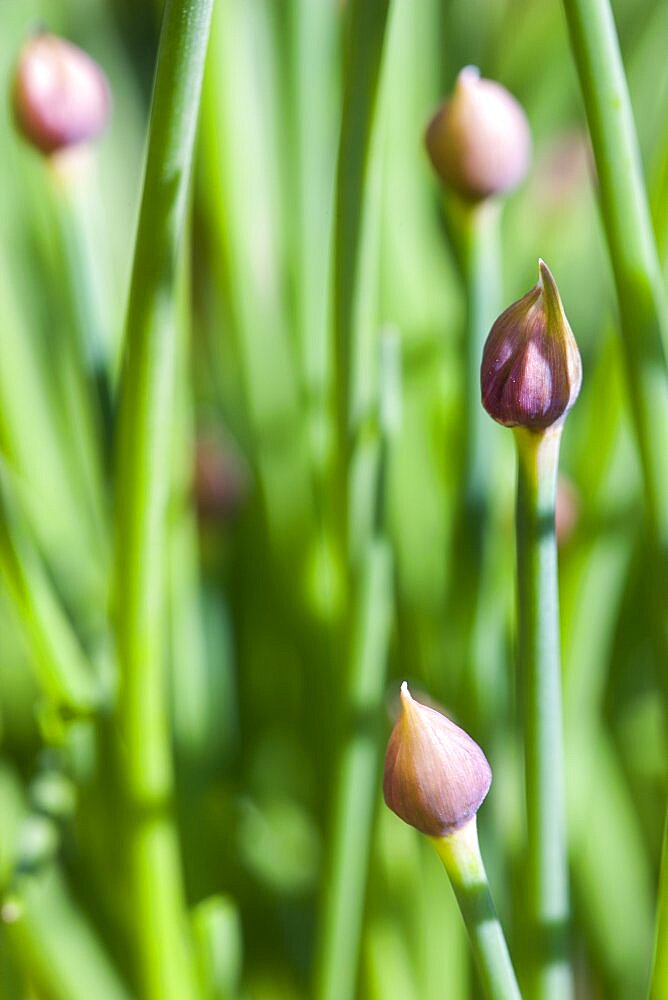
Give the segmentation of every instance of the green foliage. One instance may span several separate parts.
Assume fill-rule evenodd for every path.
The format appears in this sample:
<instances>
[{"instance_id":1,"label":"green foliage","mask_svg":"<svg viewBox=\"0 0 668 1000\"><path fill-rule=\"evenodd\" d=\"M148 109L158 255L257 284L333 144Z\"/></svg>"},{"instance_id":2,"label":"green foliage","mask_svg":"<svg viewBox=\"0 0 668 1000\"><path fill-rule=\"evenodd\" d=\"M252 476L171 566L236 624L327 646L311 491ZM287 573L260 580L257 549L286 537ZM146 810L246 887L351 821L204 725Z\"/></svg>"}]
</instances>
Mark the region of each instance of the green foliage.
<instances>
[{"instance_id":1,"label":"green foliage","mask_svg":"<svg viewBox=\"0 0 668 1000\"><path fill-rule=\"evenodd\" d=\"M286 1000L318 993L339 1000L464 1000L478 990L459 914L432 851L380 806L380 765L400 679L428 692L471 732L490 760L495 779L477 820L490 883L521 984L526 958L526 828L515 655L514 462L511 435L476 420L469 331L531 287L540 255L553 271L584 362L583 390L563 432L562 463L572 524L559 543L566 781L575 978L582 996L643 997L649 984L667 782L666 673L659 652L666 599L663 479L667 446L657 344L668 263L668 65L661 48L667 13L659 0L622 0L615 14L640 146L632 177L614 150L629 139L629 119L608 128L594 84L602 76L603 37L575 40L601 179L603 226L592 181L583 104L565 18L556 0L347 0L220 0L214 10L187 207L188 133L198 103L190 72L164 85L135 247L161 5L120 0L4 0L0 7L0 81L8 95L14 59L27 32L40 21L88 50L109 77L114 103L110 127L62 188L54 167L20 142L6 99L0 106L0 1000L141 996L137 972L164 919L175 951L152 954L175 998ZM478 232L470 230L435 182L423 146L423 128L462 66L473 62L512 91L527 110L535 145L531 175ZM156 821L167 831L145 851L132 835ZM667 943L658 941L657 975L665 976ZM608 6L567 2L576 37L576 11ZM641 165L647 178L653 235L643 201ZM172 49L172 68L197 56ZM467 478L482 501L467 509Z\"/></svg>"}]
</instances>

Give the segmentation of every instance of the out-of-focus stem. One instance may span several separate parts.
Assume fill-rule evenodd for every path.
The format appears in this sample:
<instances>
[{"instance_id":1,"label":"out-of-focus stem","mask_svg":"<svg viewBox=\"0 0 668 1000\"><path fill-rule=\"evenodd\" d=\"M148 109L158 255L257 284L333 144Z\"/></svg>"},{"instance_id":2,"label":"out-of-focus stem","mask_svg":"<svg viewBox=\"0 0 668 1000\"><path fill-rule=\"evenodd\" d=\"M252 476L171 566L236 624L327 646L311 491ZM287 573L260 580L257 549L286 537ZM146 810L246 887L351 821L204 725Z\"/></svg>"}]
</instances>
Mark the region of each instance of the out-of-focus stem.
<instances>
[{"instance_id":1,"label":"out-of-focus stem","mask_svg":"<svg viewBox=\"0 0 668 1000\"><path fill-rule=\"evenodd\" d=\"M87 714L96 706L99 698L93 671L54 589L38 553L33 547L28 531L23 531L9 496L8 472L0 467L0 572L31 649L38 679L44 695L67 712Z\"/></svg>"},{"instance_id":2,"label":"out-of-focus stem","mask_svg":"<svg viewBox=\"0 0 668 1000\"><path fill-rule=\"evenodd\" d=\"M520 428L515 428L518 462L516 532L517 546L519 675L523 705L528 846L527 870L529 921L535 960L531 975L531 996L539 1000L563 1000L572 994L572 983L567 951L569 900L564 791L560 644L555 513L556 485L561 431L560 427L537 433Z\"/></svg>"},{"instance_id":3,"label":"out-of-focus stem","mask_svg":"<svg viewBox=\"0 0 668 1000\"><path fill-rule=\"evenodd\" d=\"M485 340L499 309L500 287L500 266L499 229L501 206L493 199L465 206L452 214L451 225L455 228L466 295L466 327L463 345L462 452L462 482L455 533L457 575L453 582L453 618L462 628L462 660L465 664L464 680L469 690L468 700L478 717L484 716L486 678L475 649L476 620L482 611L483 564L485 559L485 534L488 520L490 468L492 457L491 445L493 429L480 403L480 366Z\"/></svg>"},{"instance_id":4,"label":"out-of-focus stem","mask_svg":"<svg viewBox=\"0 0 668 1000\"><path fill-rule=\"evenodd\" d=\"M363 568L358 620L354 632L350 684L346 712L346 727L338 763L330 833L332 846L324 900L316 975L316 1000L351 1000L355 995L362 918L366 892L368 867L380 764L380 708L383 698L391 616L392 564L391 552L386 539L373 539L369 545Z\"/></svg>"},{"instance_id":5,"label":"out-of-focus stem","mask_svg":"<svg viewBox=\"0 0 668 1000\"><path fill-rule=\"evenodd\" d=\"M476 568L480 569L481 529L484 522L488 495L490 448L490 423L480 404L480 367L484 344L490 328L497 314L500 294L500 267L499 234L500 206L495 201L485 201L473 206L467 206L463 220L463 263L466 292L467 326L465 342L465 385L463 446L465 450L465 505L469 542L468 551L476 554Z\"/></svg>"},{"instance_id":6,"label":"out-of-focus stem","mask_svg":"<svg viewBox=\"0 0 668 1000\"><path fill-rule=\"evenodd\" d=\"M653 965L649 996L651 1000L663 1000L668 994L668 813L664 832L659 891Z\"/></svg>"},{"instance_id":7,"label":"out-of-focus stem","mask_svg":"<svg viewBox=\"0 0 668 1000\"><path fill-rule=\"evenodd\" d=\"M118 717L122 779L128 828L131 899L136 964L142 996L149 1000L188 1000L196 995L192 964L185 942L185 906L178 838L172 812L173 770L162 642L164 587L165 518L171 475L170 455L174 357L176 349L175 306L178 248L183 227L204 64L213 0L166 0L151 108L146 170L134 258L121 379L116 491L116 634L120 673Z\"/></svg>"},{"instance_id":8,"label":"out-of-focus stem","mask_svg":"<svg viewBox=\"0 0 668 1000\"><path fill-rule=\"evenodd\" d=\"M400 395L398 341L394 334L388 332L383 337L381 359L380 442L375 490L373 535L367 544L361 567L349 649L350 663L345 706L345 728L336 768L327 872L316 959L315 995L318 1000L350 1000L355 995L362 924L381 754L380 727L393 606L393 557L387 534L385 497L390 439L398 427Z\"/></svg>"},{"instance_id":9,"label":"out-of-focus stem","mask_svg":"<svg viewBox=\"0 0 668 1000\"><path fill-rule=\"evenodd\" d=\"M360 276L365 217L364 206L368 183L369 154L376 110L383 50L388 18L389 0L351 0L348 13L347 53L344 74L345 85L337 170L334 249L333 322L334 335L334 405L336 444L334 491L336 498L335 519L343 561L347 561L349 546L349 475L354 439L355 424L360 415L355 412L355 361L361 346L354 335L359 334Z\"/></svg>"},{"instance_id":10,"label":"out-of-focus stem","mask_svg":"<svg viewBox=\"0 0 668 1000\"><path fill-rule=\"evenodd\" d=\"M441 838L430 838L448 874L464 920L485 995L490 1000L520 1000L520 994L505 938L492 899L478 841L476 816L449 836Z\"/></svg>"}]
</instances>

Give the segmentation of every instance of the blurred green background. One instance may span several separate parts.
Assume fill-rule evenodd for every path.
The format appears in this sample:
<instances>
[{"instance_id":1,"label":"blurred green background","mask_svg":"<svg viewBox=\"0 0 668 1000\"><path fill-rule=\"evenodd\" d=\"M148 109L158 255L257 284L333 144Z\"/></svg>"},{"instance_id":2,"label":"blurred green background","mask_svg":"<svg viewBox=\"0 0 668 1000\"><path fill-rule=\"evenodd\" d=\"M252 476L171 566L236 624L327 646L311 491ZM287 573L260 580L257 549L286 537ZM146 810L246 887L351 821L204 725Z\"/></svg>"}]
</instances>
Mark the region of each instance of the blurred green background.
<instances>
[{"instance_id":1,"label":"blurred green background","mask_svg":"<svg viewBox=\"0 0 668 1000\"><path fill-rule=\"evenodd\" d=\"M391 724L400 679L439 701L485 748L495 779L478 821L492 888L517 966L522 968L524 828L521 752L514 674L513 448L510 434L490 422L489 540L475 614L466 601L467 554L456 531L463 453L465 294L447 213L422 145L425 124L462 66L472 63L510 89L527 109L535 145L531 175L504 207L501 235L502 284L498 312L535 283L538 256L552 268L583 357L584 383L564 433L562 508L572 515L560 545L568 810L577 987L580 998L643 997L649 971L668 755L660 678L647 610L660 583L647 571L639 468L629 422L611 276L596 203L591 157L562 12L557 0L391 0L359 213L361 265L355 289L355 392L359 407L351 506L351 546L364 553L378 536L392 561L387 676L379 715L350 729L350 668L338 639L341 617L352 616L358 652L375 627L364 615L364 573L348 574L331 529L332 286L337 152L345 91L351 121L364 120L364 94L349 86L344 57L346 4L328 0L219 0L209 52L180 292L180 340L168 519L165 629L177 780L177 809L194 945L204 996L268 999L307 996L327 896L333 791L341 748L356 740L376 768ZM0 247L0 450L3 523L20 537L33 586L57 595L67 625L108 691L114 691L109 585L112 420L92 422L77 386L68 331L78 321L96 329L102 364L117 371L135 228L160 6L144 0L1 0L0 13ZM97 736L109 721L71 718L34 679L40 644L30 629L31 607L4 582L0 597L0 996L8 999L131 996L126 901L117 871L114 793ZM479 995L459 915L433 850L381 805L379 771L356 994L370 1000L455 1000ZM45 164L15 133L8 102L13 66L26 34L39 23L83 46L105 69L114 99L110 126L74 178L67 226ZM662 263L668 257L668 5L657 0L626 0L615 5ZM353 841L358 813L345 815Z\"/></svg>"}]
</instances>

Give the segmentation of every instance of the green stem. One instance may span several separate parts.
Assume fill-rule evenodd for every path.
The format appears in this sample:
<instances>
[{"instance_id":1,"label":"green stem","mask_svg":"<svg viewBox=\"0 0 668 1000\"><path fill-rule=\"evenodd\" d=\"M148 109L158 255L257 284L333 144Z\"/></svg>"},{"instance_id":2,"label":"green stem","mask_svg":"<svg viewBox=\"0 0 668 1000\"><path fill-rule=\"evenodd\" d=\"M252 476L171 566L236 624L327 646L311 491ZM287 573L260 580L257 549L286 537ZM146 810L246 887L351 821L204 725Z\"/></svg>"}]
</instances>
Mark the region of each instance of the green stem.
<instances>
[{"instance_id":1,"label":"green stem","mask_svg":"<svg viewBox=\"0 0 668 1000\"><path fill-rule=\"evenodd\" d=\"M104 1000L130 1000L130 993L86 918L69 894L64 880L57 868L49 868L46 872L20 877L11 895L5 896L0 907L0 933L7 935L10 952L20 967L35 985L41 997L47 997L51 1000L87 1000L94 996Z\"/></svg>"},{"instance_id":2,"label":"green stem","mask_svg":"<svg viewBox=\"0 0 668 1000\"><path fill-rule=\"evenodd\" d=\"M130 877L137 967L143 996L157 1000L183 1000L196 995L190 958L186 951L184 897L178 839L172 813L173 773L162 645L163 565L166 508L169 490L173 370L176 347L175 302L178 248L183 224L212 4L212 0L166 0L152 102L146 167L127 318L124 364L121 378L116 490L116 635L120 670L119 717L121 768L128 822Z\"/></svg>"},{"instance_id":3,"label":"green stem","mask_svg":"<svg viewBox=\"0 0 668 1000\"><path fill-rule=\"evenodd\" d=\"M365 198L369 184L369 165L389 7L389 0L353 0L350 5L344 78L345 85L337 167L334 248L333 323L334 331L334 403L336 438L336 461L334 488L337 503L335 515L342 558L347 562L349 547L349 476L356 426L360 421L359 405L356 395L356 379L363 374L356 371L355 360L359 353L360 301L364 290L360 279L366 223Z\"/></svg>"},{"instance_id":4,"label":"green stem","mask_svg":"<svg viewBox=\"0 0 668 1000\"><path fill-rule=\"evenodd\" d=\"M668 556L668 449L659 428L668 427L668 368L666 362L667 311L665 295L645 189L634 121L614 21L608 0L563 0L596 160L603 219L617 292L626 358L626 371L636 435L643 472L648 518L658 556L657 579L665 581ZM668 642L664 614L657 608L664 621L660 628L664 652Z\"/></svg>"},{"instance_id":5,"label":"green stem","mask_svg":"<svg viewBox=\"0 0 668 1000\"><path fill-rule=\"evenodd\" d=\"M332 848L329 861L317 961L315 997L319 1000L352 1000L355 994L363 909L366 894L367 876L380 763L380 727L391 614L392 566L391 552L386 541L377 539L370 543L364 566L359 619L355 630L351 685L348 701L347 731L338 763L331 828Z\"/></svg>"},{"instance_id":6,"label":"green stem","mask_svg":"<svg viewBox=\"0 0 668 1000\"><path fill-rule=\"evenodd\" d=\"M649 994L650 1000L661 1000L668 995L668 812L664 832L657 913L653 966Z\"/></svg>"},{"instance_id":7,"label":"green stem","mask_svg":"<svg viewBox=\"0 0 668 1000\"><path fill-rule=\"evenodd\" d=\"M563 1000L571 994L571 977L566 946L569 915L569 897L564 799L560 648L556 538L554 516L561 427L539 433L515 428L518 459L517 508L518 642L520 682L523 690L526 796L528 835L528 906L534 958L532 995L541 1000Z\"/></svg>"},{"instance_id":8,"label":"green stem","mask_svg":"<svg viewBox=\"0 0 668 1000\"><path fill-rule=\"evenodd\" d=\"M499 235L500 210L497 203L484 203L465 209L463 260L466 289L467 327L465 342L465 422L463 440L465 451L465 499L469 535L477 555L477 565L479 569L481 542L481 529L484 523L488 491L491 434L489 420L480 404L480 366L484 345L491 326L498 313L500 276Z\"/></svg>"},{"instance_id":9,"label":"green stem","mask_svg":"<svg viewBox=\"0 0 668 1000\"><path fill-rule=\"evenodd\" d=\"M626 370L636 435L643 472L645 499L655 553L655 579L664 583L654 588L654 638L663 672L664 689L668 691L665 665L668 661L668 632L664 610L668 561L668 453L663 434L656 430L668 426L668 368L666 362L667 315L665 293L644 184L635 125L613 15L608 0L563 0L587 115L598 172L603 217L617 291L626 357ZM660 900L656 932L665 931L666 904Z\"/></svg>"},{"instance_id":10,"label":"green stem","mask_svg":"<svg viewBox=\"0 0 668 1000\"><path fill-rule=\"evenodd\" d=\"M29 532L23 530L10 494L7 471L0 468L0 573L4 579L8 595L22 625L32 653L36 672L44 695L70 714L89 714L100 699L92 669L55 591L38 553L31 543Z\"/></svg>"},{"instance_id":11,"label":"green stem","mask_svg":"<svg viewBox=\"0 0 668 1000\"><path fill-rule=\"evenodd\" d=\"M430 838L445 868L450 880L465 923L484 992L488 1000L520 1000L520 993L505 939L492 899L478 841L476 816L451 835L441 838Z\"/></svg>"},{"instance_id":12,"label":"green stem","mask_svg":"<svg viewBox=\"0 0 668 1000\"><path fill-rule=\"evenodd\" d=\"M453 601L452 620L461 623L461 661L465 664L464 681L469 689L465 700L472 706L478 719L484 718L489 689L488 668L476 653L476 623L483 611L485 545L490 491L490 468L492 457L493 428L480 404L480 367L484 344L490 328L499 311L500 259L499 240L500 206L494 202L484 202L478 205L464 206L451 221L458 231L459 252L466 293L466 327L463 353L464 367L462 411L464 417L462 429L462 485L455 535L457 575L452 582ZM487 617L484 622L485 632L490 627Z\"/></svg>"},{"instance_id":13,"label":"green stem","mask_svg":"<svg viewBox=\"0 0 668 1000\"><path fill-rule=\"evenodd\" d=\"M94 453L89 462L90 491L101 513L106 511L101 499L104 495L100 455L105 453L99 443L106 444L111 426L112 404L108 351L105 339L102 309L96 290L89 249L86 244L82 214L81 190L88 182L92 162L84 162L72 177L67 162L63 165L57 157L49 165L49 179L51 188L68 316L71 325L69 349L75 363L78 388L82 398L80 405L88 421L86 447Z\"/></svg>"},{"instance_id":14,"label":"green stem","mask_svg":"<svg viewBox=\"0 0 668 1000\"><path fill-rule=\"evenodd\" d=\"M387 536L385 493L390 439L398 427L400 399L399 345L394 335L386 333L381 342L380 444L377 470L373 534L368 542L360 570L359 591L350 644L350 670L346 695L347 727L338 759L333 799L330 846L316 959L315 994L317 1000L350 1000L355 994L363 913L365 901L375 806L380 767L382 710L393 607L393 555Z\"/></svg>"}]
</instances>

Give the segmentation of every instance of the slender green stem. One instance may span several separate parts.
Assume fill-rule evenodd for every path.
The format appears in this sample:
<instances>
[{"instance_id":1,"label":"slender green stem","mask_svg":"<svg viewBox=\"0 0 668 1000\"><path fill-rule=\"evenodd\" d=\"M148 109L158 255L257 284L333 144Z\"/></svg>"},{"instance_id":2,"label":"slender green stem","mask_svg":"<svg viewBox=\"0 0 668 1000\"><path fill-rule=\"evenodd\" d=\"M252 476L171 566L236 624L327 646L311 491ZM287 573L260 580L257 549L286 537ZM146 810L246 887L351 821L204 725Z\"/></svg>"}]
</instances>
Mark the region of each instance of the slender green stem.
<instances>
[{"instance_id":1,"label":"slender green stem","mask_svg":"<svg viewBox=\"0 0 668 1000\"><path fill-rule=\"evenodd\" d=\"M500 205L492 201L472 206L466 205L452 216L452 225L456 228L466 296L466 328L463 349L464 369L462 411L462 483L455 535L457 575L452 584L454 606L451 613L452 620L461 623L463 644L461 659L465 663L464 682L470 689L468 699L479 718L489 689L483 666L475 650L475 624L482 610L483 565L485 557L485 532L487 527L493 427L480 404L480 366L484 344L490 328L499 311L500 259L499 241ZM487 619L483 627L489 628Z\"/></svg>"},{"instance_id":2,"label":"slender green stem","mask_svg":"<svg viewBox=\"0 0 668 1000\"><path fill-rule=\"evenodd\" d=\"M51 164L48 176L58 247L58 269L57 280L61 282L65 308L57 359L63 383L60 397L61 417L69 445L68 456L90 526L90 538L94 542L97 558L108 566L106 502L102 461L103 451L100 446L102 425L96 390L87 370L86 339L90 334L90 316L83 303L87 293L85 257L81 247L67 177L59 173L57 165Z\"/></svg>"},{"instance_id":3,"label":"slender green stem","mask_svg":"<svg viewBox=\"0 0 668 1000\"><path fill-rule=\"evenodd\" d=\"M6 935L11 954L42 996L55 1000L87 1000L94 996L106 1000L130 1000L131 995L85 916L73 900L58 869L51 866L47 871L19 878L13 893L3 899L0 908L0 932Z\"/></svg>"},{"instance_id":4,"label":"slender green stem","mask_svg":"<svg viewBox=\"0 0 668 1000\"><path fill-rule=\"evenodd\" d=\"M500 208L496 202L485 202L466 209L463 254L464 276L466 287L467 327L465 342L465 421L463 437L465 452L465 497L470 539L477 554L479 568L481 541L481 529L484 522L488 493L489 468L491 451L490 422L480 404L480 364L485 341L491 326L498 313L500 290L500 262L499 239Z\"/></svg>"},{"instance_id":5,"label":"slender green stem","mask_svg":"<svg viewBox=\"0 0 668 1000\"><path fill-rule=\"evenodd\" d=\"M614 21L608 0L563 0L587 115L599 180L602 212L617 292L626 358L626 369L635 429L643 472L647 510L659 562L657 579L665 582L668 559L668 449L659 428L668 427L668 368L666 362L666 341L668 326L665 292L649 212L634 121ZM661 610L664 655L668 645L665 618Z\"/></svg>"},{"instance_id":6,"label":"slender green stem","mask_svg":"<svg viewBox=\"0 0 668 1000\"><path fill-rule=\"evenodd\" d=\"M61 708L70 713L89 713L99 700L93 671L55 591L38 553L31 544L29 531L23 530L10 494L7 470L0 469L0 573L4 579L8 594L19 618L32 652L36 672L44 694Z\"/></svg>"},{"instance_id":7,"label":"slender green stem","mask_svg":"<svg viewBox=\"0 0 668 1000\"><path fill-rule=\"evenodd\" d=\"M523 696L526 794L528 834L528 907L534 959L531 995L542 1000L562 1000L571 994L571 976L567 953L569 901L564 799L560 648L556 538L554 521L557 474L561 427L538 433L519 428L515 430L518 458L517 513L518 634L519 670Z\"/></svg>"},{"instance_id":8,"label":"slender green stem","mask_svg":"<svg viewBox=\"0 0 668 1000\"><path fill-rule=\"evenodd\" d=\"M358 597L350 644L350 668L346 701L346 728L337 764L332 810L330 846L316 959L315 994L317 1000L350 1000L355 994L361 934L381 753L382 709L393 607L393 556L387 536L385 496L390 439L398 426L400 399L398 340L388 332L381 342L381 385L380 414L381 436L375 485L376 489L373 534L366 547L358 584Z\"/></svg>"},{"instance_id":9,"label":"slender green stem","mask_svg":"<svg viewBox=\"0 0 668 1000\"><path fill-rule=\"evenodd\" d=\"M661 1000L668 995L668 813L664 832L656 926L653 965L649 995L650 1000Z\"/></svg>"},{"instance_id":10,"label":"slender green stem","mask_svg":"<svg viewBox=\"0 0 668 1000\"><path fill-rule=\"evenodd\" d=\"M363 910L365 898L372 829L377 797L374 792L379 780L382 708L391 614L392 572L391 552L387 540L375 539L370 543L364 566L358 618L355 629L350 689L347 704L347 728L338 762L331 828L331 853L324 892L317 963L315 997L319 1000L352 1000L355 994Z\"/></svg>"},{"instance_id":11,"label":"slender green stem","mask_svg":"<svg viewBox=\"0 0 668 1000\"><path fill-rule=\"evenodd\" d=\"M645 500L654 549L655 571L654 605L651 609L654 621L653 637L663 673L664 693L668 693L668 626L665 613L666 581L668 577L668 450L662 429L668 426L668 367L666 361L668 326L665 291L650 217L635 126L610 0L563 0L595 155L604 223L617 292L626 357L626 369L635 428L644 481ZM660 902L656 933L665 932L665 903Z\"/></svg>"},{"instance_id":12,"label":"slender green stem","mask_svg":"<svg viewBox=\"0 0 668 1000\"><path fill-rule=\"evenodd\" d=\"M520 993L505 938L492 899L478 841L476 816L469 822L449 836L441 838L430 838L445 868L450 880L465 923L485 995L490 1000L520 1000Z\"/></svg>"},{"instance_id":13,"label":"slender green stem","mask_svg":"<svg viewBox=\"0 0 668 1000\"><path fill-rule=\"evenodd\" d=\"M172 814L173 772L161 636L164 598L163 563L166 506L169 492L173 367L176 348L175 305L178 246L183 225L199 101L213 0L166 0L152 101L146 169L127 317L124 363L121 377L116 492L116 634L120 670L119 717L121 767L128 821L130 876L137 966L142 996L156 1000L183 1000L196 995L191 962L186 950L184 900L178 838Z\"/></svg>"},{"instance_id":14,"label":"slender green stem","mask_svg":"<svg viewBox=\"0 0 668 1000\"><path fill-rule=\"evenodd\" d=\"M364 207L369 178L369 155L374 124L390 0L352 0L348 14L347 54L344 75L345 85L336 182L336 219L334 239L334 290L333 294L335 427L336 431L336 462L334 483L337 506L335 516L343 559L347 560L349 537L348 510L349 472L354 440L355 425L360 416L355 398L356 374L354 362L360 348L354 334L359 332L360 278L365 216Z\"/></svg>"},{"instance_id":15,"label":"slender green stem","mask_svg":"<svg viewBox=\"0 0 668 1000\"><path fill-rule=\"evenodd\" d=\"M81 163L71 164L56 157L49 165L49 177L59 242L59 256L62 263L64 290L71 328L69 349L77 366L76 376L82 398L81 407L88 420L86 445L97 453L89 459L91 488L99 509L105 510L100 498L103 494L102 481L100 437L106 445L111 426L112 405L108 349L105 339L105 324L92 270L91 255L85 239L80 189L88 183L93 164L89 150Z\"/></svg>"}]
</instances>

